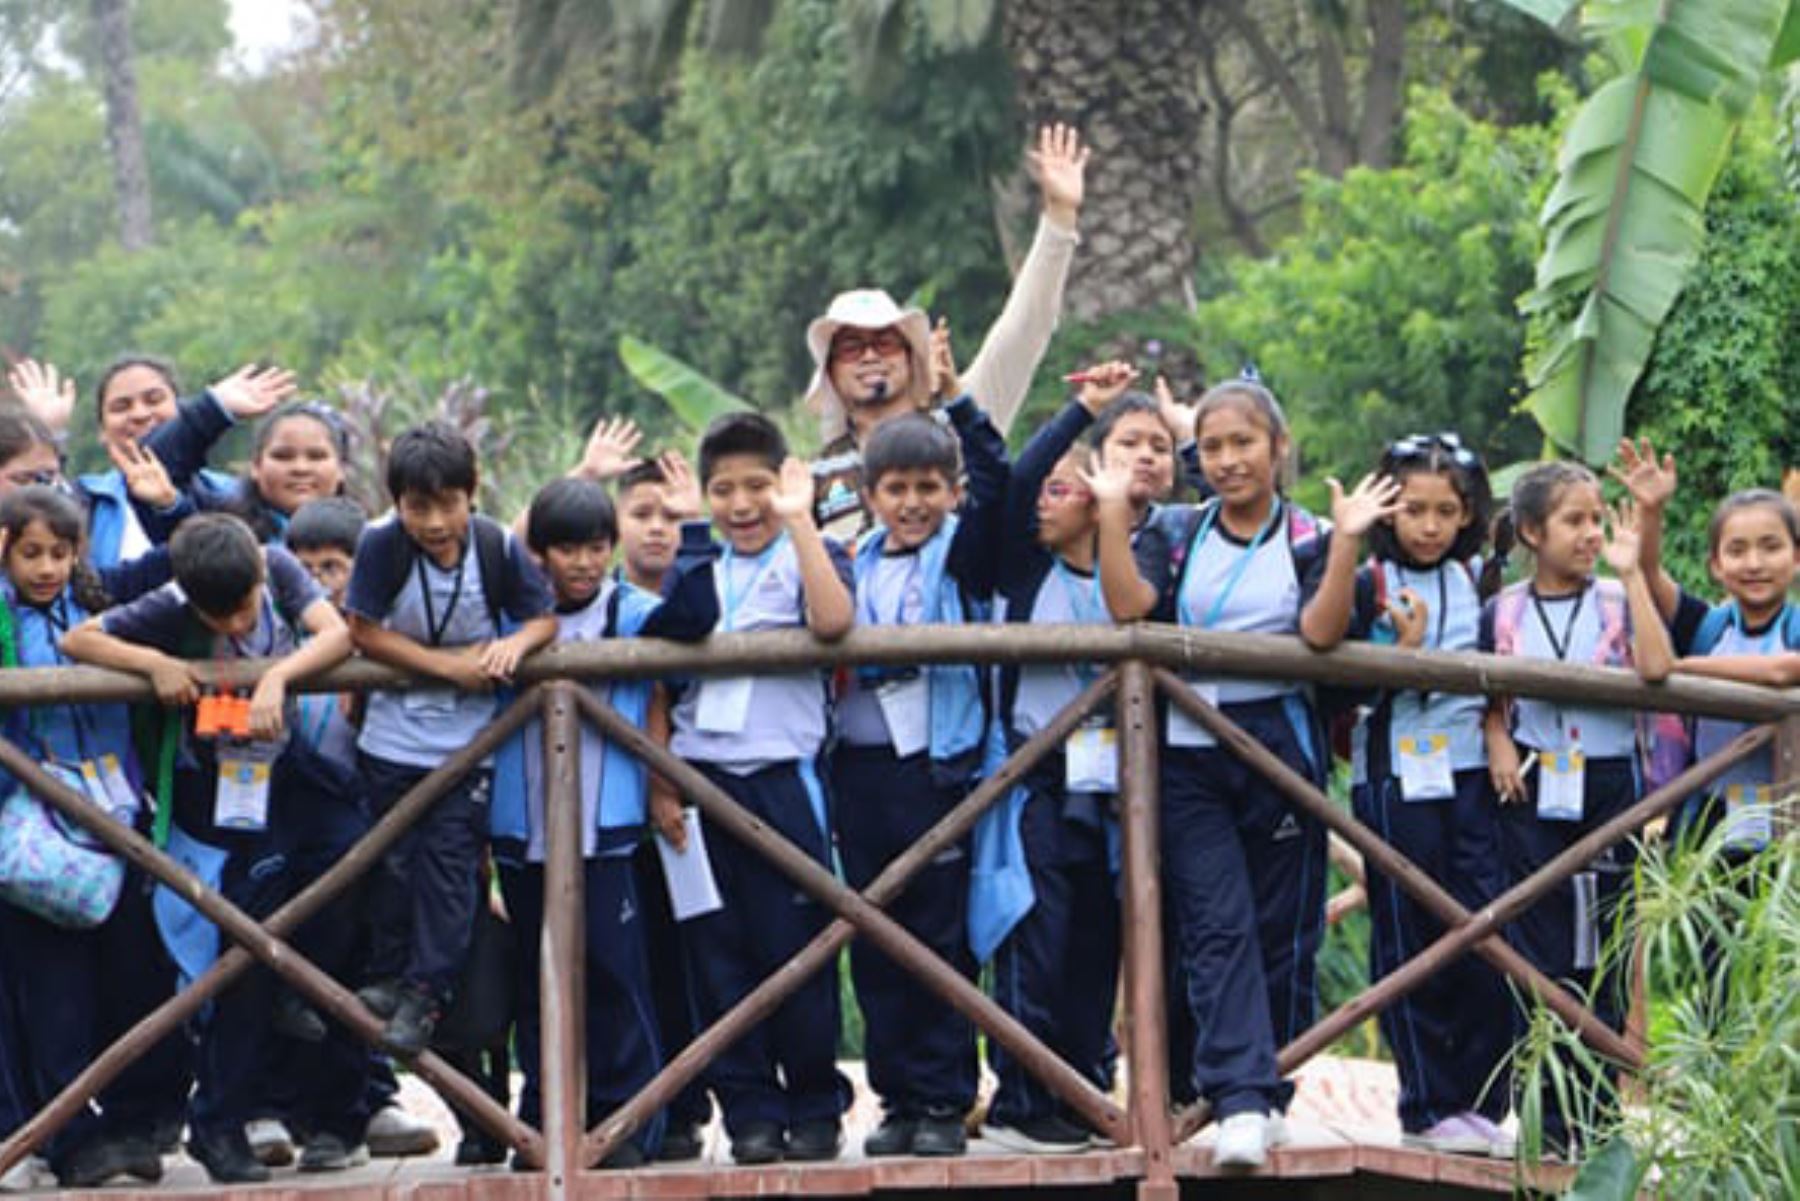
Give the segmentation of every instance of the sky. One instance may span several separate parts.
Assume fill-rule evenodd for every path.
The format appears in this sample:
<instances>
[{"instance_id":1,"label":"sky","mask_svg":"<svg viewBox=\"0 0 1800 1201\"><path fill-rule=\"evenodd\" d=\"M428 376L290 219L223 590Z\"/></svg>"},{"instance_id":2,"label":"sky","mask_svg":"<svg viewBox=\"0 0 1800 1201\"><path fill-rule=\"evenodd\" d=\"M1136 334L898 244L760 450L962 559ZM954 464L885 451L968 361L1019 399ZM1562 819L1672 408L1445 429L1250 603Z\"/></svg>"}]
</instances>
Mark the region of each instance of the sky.
<instances>
[{"instance_id":1,"label":"sky","mask_svg":"<svg viewBox=\"0 0 1800 1201\"><path fill-rule=\"evenodd\" d=\"M237 45L236 55L245 69L253 72L262 68L271 58L300 39L308 18L302 5L294 0L230 0L230 22Z\"/></svg>"}]
</instances>

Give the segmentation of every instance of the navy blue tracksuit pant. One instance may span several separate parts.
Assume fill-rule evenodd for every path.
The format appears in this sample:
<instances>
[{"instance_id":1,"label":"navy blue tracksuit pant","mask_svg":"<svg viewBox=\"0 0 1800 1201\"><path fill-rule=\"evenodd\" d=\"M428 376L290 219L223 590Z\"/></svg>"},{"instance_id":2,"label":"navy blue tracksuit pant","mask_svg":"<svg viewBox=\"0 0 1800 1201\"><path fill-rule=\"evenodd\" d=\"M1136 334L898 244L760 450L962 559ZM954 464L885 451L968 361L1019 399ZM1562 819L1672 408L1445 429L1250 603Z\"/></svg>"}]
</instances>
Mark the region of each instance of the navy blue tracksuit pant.
<instances>
[{"instance_id":1,"label":"navy blue tracksuit pant","mask_svg":"<svg viewBox=\"0 0 1800 1201\"><path fill-rule=\"evenodd\" d=\"M724 903L721 909L685 922L703 1023L710 1025L790 959L827 924L826 910L764 857L703 817L702 826L712 870ZM837 973L827 967L803 984L768 1018L713 1060L706 1081L722 1107L727 1133L735 1138L751 1122L771 1122L789 1129L806 1122L839 1119L849 1103L849 1083L835 1068L840 1016ZM695 765L744 808L825 868L831 864L827 835L815 814L815 801L823 808L823 791L812 763L782 762L741 777L705 763Z\"/></svg>"},{"instance_id":2,"label":"navy blue tracksuit pant","mask_svg":"<svg viewBox=\"0 0 1800 1201\"><path fill-rule=\"evenodd\" d=\"M367 896L371 927L368 975L371 980L396 979L431 990L446 1009L465 968L479 895L479 868L488 833L491 769L470 771L393 845L370 881ZM431 773L429 769L403 765L361 753L358 763L367 789L371 822L378 821L412 788Z\"/></svg>"},{"instance_id":3,"label":"navy blue tracksuit pant","mask_svg":"<svg viewBox=\"0 0 1800 1201\"><path fill-rule=\"evenodd\" d=\"M1453 962L1381 1013L1379 1026L1395 1061L1400 1084L1399 1115L1405 1132L1423 1132L1447 1117L1474 1110L1498 1121L1510 1104L1510 1083L1503 1071L1512 1042L1511 1002L1503 977L1472 952ZM1456 772L1454 797L1410 803L1402 798L1399 781L1392 776L1354 788L1351 799L1356 817L1440 884L1473 913L1501 892L1501 864L1495 807L1486 769ZM1445 933L1439 920L1371 866L1367 874L1371 980L1388 976Z\"/></svg>"},{"instance_id":4,"label":"navy blue tracksuit pant","mask_svg":"<svg viewBox=\"0 0 1800 1201\"><path fill-rule=\"evenodd\" d=\"M1015 1019L1102 1090L1111 1090L1113 1055L1112 1023L1117 998L1121 927L1117 883L1110 861L1105 824L1110 797L1067 796L1061 786L1064 761L1055 755L1027 780L1028 797L1021 818L1021 835L1034 894L1034 904L996 950L993 963L993 997ZM988 1043L988 1056L999 1082L989 1110L989 1120L1002 1127L1052 1115L1086 1124L996 1043Z\"/></svg>"},{"instance_id":5,"label":"navy blue tracksuit pant","mask_svg":"<svg viewBox=\"0 0 1800 1201\"><path fill-rule=\"evenodd\" d=\"M665 1062L674 1058L698 1033L699 1023L686 946L679 924L674 919L661 859L652 838L640 842L633 856L636 888L642 916L644 945L659 1042ZM705 1126L712 1117L712 1103L702 1079L697 1077L678 1093L667 1109L669 1129L686 1131Z\"/></svg>"},{"instance_id":6,"label":"navy blue tracksuit pant","mask_svg":"<svg viewBox=\"0 0 1800 1201\"><path fill-rule=\"evenodd\" d=\"M636 890L629 846L620 854L587 859L584 865L585 933L586 1107L590 1126L628 1100L662 1067L643 939L644 924ZM541 937L544 920L544 867L538 863L498 866L501 889L517 937L516 1052L524 1079L519 1118L534 1127L541 1122L541 1045L540 998ZM632 1137L647 1154L655 1153L664 1123L660 1114Z\"/></svg>"},{"instance_id":7,"label":"navy blue tracksuit pant","mask_svg":"<svg viewBox=\"0 0 1800 1201\"><path fill-rule=\"evenodd\" d=\"M1539 970L1590 998L1594 1014L1614 1030L1622 1031L1629 1007L1629 980L1622 961L1604 975L1595 969L1591 951L1595 943L1603 945L1628 913L1637 853L1629 840L1613 845L1577 875L1591 877L1596 905L1578 905L1576 880L1565 880L1513 922L1506 932L1512 945ZM1635 766L1629 758L1589 759L1585 766L1583 818L1579 821L1542 821L1537 815L1537 786L1543 774L1541 769L1527 776L1528 801L1498 807L1498 827L1508 886L1519 883L1581 837L1637 802L1640 786ZM1569 1126L1551 1088L1543 1093L1543 1129L1546 1142L1557 1147L1566 1146ZM1529 1017L1521 1012L1518 1030Z\"/></svg>"},{"instance_id":8,"label":"navy blue tracksuit pant","mask_svg":"<svg viewBox=\"0 0 1800 1201\"><path fill-rule=\"evenodd\" d=\"M1167 903L1175 925L1171 956L1185 986L1193 1049L1192 1061L1172 1068L1190 1074L1193 1093L1208 1100L1220 1120L1235 1113L1285 1110L1293 1091L1276 1073L1276 1050L1312 1025L1316 1000L1316 955L1322 938L1326 879L1325 830L1316 820L1291 806L1262 776L1222 748L1162 748L1161 856ZM1319 777L1280 701L1227 705L1226 714L1296 771L1316 782Z\"/></svg>"},{"instance_id":9,"label":"navy blue tracksuit pant","mask_svg":"<svg viewBox=\"0 0 1800 1201\"><path fill-rule=\"evenodd\" d=\"M865 1057L870 1084L889 1113L910 1117L965 1113L974 1104L977 1080L974 1026L926 985L860 939L851 946L851 965L858 1003L864 1016ZM866 888L891 861L916 842L965 796L965 787L936 787L927 753L898 759L891 748L841 746L832 757L833 795L841 799L835 813L840 853L848 883L859 890ZM943 852L916 875L886 912L973 983L978 970L968 943L966 920L970 864L966 840Z\"/></svg>"}]
</instances>

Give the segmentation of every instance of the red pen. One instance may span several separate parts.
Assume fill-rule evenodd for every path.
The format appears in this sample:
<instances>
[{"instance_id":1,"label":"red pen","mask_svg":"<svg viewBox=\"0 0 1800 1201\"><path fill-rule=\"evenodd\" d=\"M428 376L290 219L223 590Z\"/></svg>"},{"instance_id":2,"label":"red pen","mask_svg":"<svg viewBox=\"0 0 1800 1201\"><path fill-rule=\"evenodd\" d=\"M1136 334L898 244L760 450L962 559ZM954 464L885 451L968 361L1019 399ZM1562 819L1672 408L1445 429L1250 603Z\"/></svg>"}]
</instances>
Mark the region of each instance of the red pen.
<instances>
[{"instance_id":1,"label":"red pen","mask_svg":"<svg viewBox=\"0 0 1800 1201\"><path fill-rule=\"evenodd\" d=\"M1085 371L1077 371L1066 375L1062 378L1065 383L1076 384L1081 384L1092 382L1095 378L1092 373Z\"/></svg>"}]
</instances>

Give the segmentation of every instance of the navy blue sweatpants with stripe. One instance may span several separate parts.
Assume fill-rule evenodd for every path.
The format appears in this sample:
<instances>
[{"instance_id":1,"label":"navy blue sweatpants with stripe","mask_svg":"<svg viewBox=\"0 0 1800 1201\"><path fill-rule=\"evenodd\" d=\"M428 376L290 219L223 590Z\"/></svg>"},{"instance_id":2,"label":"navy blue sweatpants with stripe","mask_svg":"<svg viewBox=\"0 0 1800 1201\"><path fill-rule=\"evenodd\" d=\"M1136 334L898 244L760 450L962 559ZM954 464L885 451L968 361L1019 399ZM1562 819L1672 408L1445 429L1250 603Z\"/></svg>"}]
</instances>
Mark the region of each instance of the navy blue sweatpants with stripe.
<instances>
[{"instance_id":1,"label":"navy blue sweatpants with stripe","mask_svg":"<svg viewBox=\"0 0 1800 1201\"><path fill-rule=\"evenodd\" d=\"M768 860L702 816L702 830L724 908L683 923L690 945L703 1025L711 1025L766 978L789 961L827 924L826 910ZM837 973L829 965L800 986L773 1014L715 1058L706 1079L721 1105L728 1134L735 1138L751 1122L773 1122L788 1129L805 1122L839 1118L851 1100L849 1082L835 1069L840 1015ZM705 763L695 765L750 813L822 865L830 866L829 843L814 812L825 796L813 763L783 762L741 777Z\"/></svg>"},{"instance_id":2,"label":"navy blue sweatpants with stripe","mask_svg":"<svg viewBox=\"0 0 1800 1201\"><path fill-rule=\"evenodd\" d=\"M1394 1057L1400 1084L1399 1114L1404 1131L1423 1132L1447 1117L1474 1110L1496 1121L1505 1115L1510 1099L1510 1083L1503 1070L1512 1041L1511 1001L1503 978L1479 956L1468 954L1448 965L1381 1013L1379 1027ZM1393 776L1352 789L1355 817L1439 883L1465 908L1476 912L1500 892L1502 872L1495 807L1486 769L1456 772L1454 797L1408 803ZM1445 933L1440 921L1372 866L1367 875L1371 977L1375 981L1395 971Z\"/></svg>"},{"instance_id":3,"label":"navy blue sweatpants with stripe","mask_svg":"<svg viewBox=\"0 0 1800 1201\"><path fill-rule=\"evenodd\" d=\"M974 1103L977 1083L976 1046L973 1025L927 986L863 940L851 946L852 976L864 1019L866 1063L870 1085L890 1113L912 1117L966 1112ZM888 863L916 842L964 797L965 788L935 786L928 755L922 753L900 760L890 748L842 746L833 755L833 794L840 800L835 813L840 852L848 883L859 890L867 887ZM971 982L977 969L968 942L966 920L970 865L966 839L938 856L915 876L886 912Z\"/></svg>"},{"instance_id":4,"label":"navy blue sweatpants with stripe","mask_svg":"<svg viewBox=\"0 0 1800 1201\"><path fill-rule=\"evenodd\" d=\"M1173 1069L1190 1071L1193 1093L1211 1102L1215 1116L1285 1109L1294 1090L1276 1074L1275 1051L1313 1024L1316 1001L1316 956L1322 938L1326 879L1325 830L1317 821L1290 805L1271 783L1228 752L1218 748L1169 748L1162 748L1161 861L1174 938L1168 953L1184 985L1192 1034L1193 1062ZM1225 713L1294 770L1316 783L1319 776L1279 701L1226 706Z\"/></svg>"},{"instance_id":5,"label":"navy blue sweatpants with stripe","mask_svg":"<svg viewBox=\"0 0 1800 1201\"><path fill-rule=\"evenodd\" d=\"M1111 1088L1113 1056L1112 1024L1117 992L1121 935L1117 881L1110 865L1102 811L1111 798L1068 797L1060 786L1062 756L1053 756L1025 782L1029 794L1021 818L1021 836L1034 894L1033 905L997 949L993 962L993 998L1028 1030L1105 1092ZM991 1122L1005 1126L1052 1115L1086 1124L997 1043L988 1043L988 1057L999 1083L988 1112Z\"/></svg>"}]
</instances>

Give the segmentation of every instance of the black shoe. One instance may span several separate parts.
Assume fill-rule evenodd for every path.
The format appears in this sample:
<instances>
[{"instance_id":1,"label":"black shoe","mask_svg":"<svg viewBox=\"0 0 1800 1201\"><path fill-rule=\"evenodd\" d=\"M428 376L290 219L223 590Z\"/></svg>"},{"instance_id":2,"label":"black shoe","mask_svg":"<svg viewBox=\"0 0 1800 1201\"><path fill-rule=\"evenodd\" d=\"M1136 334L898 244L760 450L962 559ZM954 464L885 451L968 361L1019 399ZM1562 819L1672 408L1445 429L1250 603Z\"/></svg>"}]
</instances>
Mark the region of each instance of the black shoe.
<instances>
[{"instance_id":1,"label":"black shoe","mask_svg":"<svg viewBox=\"0 0 1800 1201\"><path fill-rule=\"evenodd\" d=\"M982 1126L982 1139L1008 1149L1033 1154L1067 1154L1085 1150L1091 1145L1091 1137L1087 1131L1055 1115L1048 1115L1006 1124L989 1121Z\"/></svg>"},{"instance_id":2,"label":"black shoe","mask_svg":"<svg viewBox=\"0 0 1800 1201\"><path fill-rule=\"evenodd\" d=\"M731 1139L731 1153L735 1163L748 1165L775 1163L782 1160L787 1151L786 1141L781 1127L773 1122L758 1121L747 1124L743 1130Z\"/></svg>"},{"instance_id":3,"label":"black shoe","mask_svg":"<svg viewBox=\"0 0 1800 1201\"><path fill-rule=\"evenodd\" d=\"M328 1035L328 1028L319 1013L306 1003L295 993L283 992L277 1000L271 1020L271 1028L278 1035L308 1044L322 1043Z\"/></svg>"},{"instance_id":4,"label":"black shoe","mask_svg":"<svg viewBox=\"0 0 1800 1201\"><path fill-rule=\"evenodd\" d=\"M148 1184L161 1183L164 1169L161 1155L151 1138L141 1135L132 1135L119 1138L118 1143L125 1172L137 1181Z\"/></svg>"},{"instance_id":5,"label":"black shoe","mask_svg":"<svg viewBox=\"0 0 1800 1201\"><path fill-rule=\"evenodd\" d=\"M299 1159L298 1170L303 1173L318 1173L342 1171L366 1165L370 1157L366 1144L360 1143L352 1145L344 1139L327 1132L319 1132L307 1141Z\"/></svg>"},{"instance_id":6,"label":"black shoe","mask_svg":"<svg viewBox=\"0 0 1800 1201\"><path fill-rule=\"evenodd\" d=\"M682 1162L698 1159L704 1151L703 1133L699 1126L674 1125L665 1132L657 1157L661 1162Z\"/></svg>"},{"instance_id":7,"label":"black shoe","mask_svg":"<svg viewBox=\"0 0 1800 1201\"><path fill-rule=\"evenodd\" d=\"M127 1172L127 1164L122 1141L106 1138L97 1138L80 1146L64 1160L52 1164L52 1168L61 1189L86 1189L97 1188Z\"/></svg>"},{"instance_id":8,"label":"black shoe","mask_svg":"<svg viewBox=\"0 0 1800 1201\"><path fill-rule=\"evenodd\" d=\"M508 1150L507 1146L484 1134L469 1134L459 1142L454 1159L455 1165L464 1167L494 1165L505 1162Z\"/></svg>"},{"instance_id":9,"label":"black shoe","mask_svg":"<svg viewBox=\"0 0 1800 1201\"><path fill-rule=\"evenodd\" d=\"M271 1177L270 1170L255 1159L241 1125L207 1135L193 1132L187 1143L188 1154L206 1170L212 1182L220 1184L266 1183Z\"/></svg>"},{"instance_id":10,"label":"black shoe","mask_svg":"<svg viewBox=\"0 0 1800 1201\"><path fill-rule=\"evenodd\" d=\"M790 1161L817 1162L836 1159L842 1150L842 1135L840 1122L834 1118L801 1122L789 1131L787 1142L787 1157Z\"/></svg>"},{"instance_id":11,"label":"black shoe","mask_svg":"<svg viewBox=\"0 0 1800 1201\"><path fill-rule=\"evenodd\" d=\"M967 1137L965 1124L961 1113L948 1112L928 1114L917 1122L917 1129L911 1144L911 1154L923 1157L953 1157L965 1154L967 1147Z\"/></svg>"},{"instance_id":12,"label":"black shoe","mask_svg":"<svg viewBox=\"0 0 1800 1201\"><path fill-rule=\"evenodd\" d=\"M393 1017L399 1006L402 996L402 987L400 981L389 979L370 984L358 990L356 995L360 1002L373 1014L384 1021Z\"/></svg>"},{"instance_id":13,"label":"black shoe","mask_svg":"<svg viewBox=\"0 0 1800 1201\"><path fill-rule=\"evenodd\" d=\"M598 1166L600 1170L625 1170L643 1166L646 1162L646 1157L640 1147L634 1142L628 1140L619 1144L601 1160Z\"/></svg>"},{"instance_id":14,"label":"black shoe","mask_svg":"<svg viewBox=\"0 0 1800 1201\"><path fill-rule=\"evenodd\" d=\"M863 1146L863 1154L870 1158L906 1155L913 1153L913 1142L919 1126L918 1119L891 1113L885 1115L877 1129L866 1137Z\"/></svg>"},{"instance_id":15,"label":"black shoe","mask_svg":"<svg viewBox=\"0 0 1800 1201\"><path fill-rule=\"evenodd\" d=\"M182 1147L182 1138L185 1122L182 1116L174 1116L156 1122L149 1136L151 1143L160 1155L166 1156L178 1153Z\"/></svg>"},{"instance_id":16,"label":"black shoe","mask_svg":"<svg viewBox=\"0 0 1800 1201\"><path fill-rule=\"evenodd\" d=\"M437 999L429 990L416 986L410 986L403 990L398 1007L388 1021L382 1036L382 1046L394 1055L407 1059L415 1058L429 1046L441 1015L441 1009Z\"/></svg>"}]
</instances>

